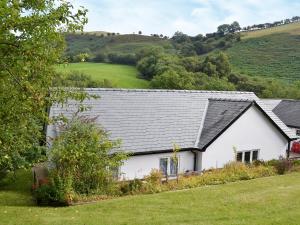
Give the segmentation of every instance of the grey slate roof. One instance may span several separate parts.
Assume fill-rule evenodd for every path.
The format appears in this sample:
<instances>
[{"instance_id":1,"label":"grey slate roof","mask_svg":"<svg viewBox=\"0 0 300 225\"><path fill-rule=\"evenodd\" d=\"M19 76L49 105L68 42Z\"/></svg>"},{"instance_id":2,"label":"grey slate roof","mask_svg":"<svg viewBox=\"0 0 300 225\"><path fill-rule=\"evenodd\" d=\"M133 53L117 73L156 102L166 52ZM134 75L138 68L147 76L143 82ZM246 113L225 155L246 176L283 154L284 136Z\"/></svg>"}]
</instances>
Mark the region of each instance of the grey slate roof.
<instances>
[{"instance_id":1,"label":"grey slate roof","mask_svg":"<svg viewBox=\"0 0 300 225\"><path fill-rule=\"evenodd\" d=\"M263 103L272 110L283 100L280 99L262 99Z\"/></svg>"},{"instance_id":2,"label":"grey slate roof","mask_svg":"<svg viewBox=\"0 0 300 225\"><path fill-rule=\"evenodd\" d=\"M202 149L212 141L213 141L216 136L220 133L233 121L243 112L250 106L252 105L252 101L231 100L217 99L210 99L203 127L200 138L199 144L199 148Z\"/></svg>"},{"instance_id":3,"label":"grey slate roof","mask_svg":"<svg viewBox=\"0 0 300 225\"><path fill-rule=\"evenodd\" d=\"M245 100L256 100L258 104L262 106L271 119L275 122L286 135L290 137L292 134L288 128L268 109L259 100L256 95L251 92L202 91L168 90L119 89L111 89L93 88L84 90L92 94L102 97L98 99L85 100L84 104L92 108L88 111L84 112L83 115L93 116L98 116L97 123L102 125L111 135L112 139L122 139L122 146L121 150L130 152L139 153L167 150L173 149L173 144L179 145L181 149L190 148L198 148L199 139L203 126L206 114L208 103L208 99L215 98ZM76 110L76 101L69 101L68 105L64 107L57 105L52 106L50 112L50 117L62 114L70 118ZM58 129L56 125L49 125L47 131L47 136L54 137L57 135Z\"/></svg>"},{"instance_id":4,"label":"grey slate roof","mask_svg":"<svg viewBox=\"0 0 300 225\"><path fill-rule=\"evenodd\" d=\"M298 100L282 100L273 110L273 111L287 126L291 127L300 128L300 101Z\"/></svg>"}]
</instances>

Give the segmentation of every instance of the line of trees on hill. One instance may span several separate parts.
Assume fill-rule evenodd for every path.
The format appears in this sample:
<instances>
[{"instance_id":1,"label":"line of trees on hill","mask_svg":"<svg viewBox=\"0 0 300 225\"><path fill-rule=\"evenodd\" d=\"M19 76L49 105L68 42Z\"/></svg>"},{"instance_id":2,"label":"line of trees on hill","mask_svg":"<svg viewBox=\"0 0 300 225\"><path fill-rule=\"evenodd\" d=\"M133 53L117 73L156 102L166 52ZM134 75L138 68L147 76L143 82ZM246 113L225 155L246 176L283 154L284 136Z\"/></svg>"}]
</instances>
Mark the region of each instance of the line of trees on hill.
<instances>
[{"instance_id":1,"label":"line of trees on hill","mask_svg":"<svg viewBox=\"0 0 300 225\"><path fill-rule=\"evenodd\" d=\"M298 16L293 16L295 17L284 19L285 20L276 21L272 23L269 23L255 24L251 26L247 26L242 28L241 31L248 31L264 29L270 28L282 25L298 22L300 21L300 17Z\"/></svg>"}]
</instances>

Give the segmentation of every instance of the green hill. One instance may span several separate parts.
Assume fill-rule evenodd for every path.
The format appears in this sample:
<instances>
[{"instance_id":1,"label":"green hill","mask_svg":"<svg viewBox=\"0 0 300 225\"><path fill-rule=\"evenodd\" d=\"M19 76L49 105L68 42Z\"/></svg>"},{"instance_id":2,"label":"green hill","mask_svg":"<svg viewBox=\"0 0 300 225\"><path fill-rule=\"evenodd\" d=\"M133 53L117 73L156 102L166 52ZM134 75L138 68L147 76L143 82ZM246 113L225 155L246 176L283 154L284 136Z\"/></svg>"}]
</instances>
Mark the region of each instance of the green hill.
<instances>
[{"instance_id":1,"label":"green hill","mask_svg":"<svg viewBox=\"0 0 300 225\"><path fill-rule=\"evenodd\" d=\"M72 63L65 65L57 65L57 71L64 73L68 73L72 71L79 71L91 76L93 79L101 81L105 79L110 80L115 87L122 88L148 88L149 82L143 79L138 78L138 72L134 66L120 65L101 63L90 63L85 62L81 63Z\"/></svg>"},{"instance_id":2,"label":"green hill","mask_svg":"<svg viewBox=\"0 0 300 225\"><path fill-rule=\"evenodd\" d=\"M242 40L234 45L226 51L230 58L234 71L254 76L261 76L265 77L276 78L290 82L294 80L300 79L300 23L292 23L294 24L283 25L278 27L244 33L242 35Z\"/></svg>"},{"instance_id":3,"label":"green hill","mask_svg":"<svg viewBox=\"0 0 300 225\"><path fill-rule=\"evenodd\" d=\"M245 32L242 33L241 41L235 41L223 47L225 38L219 38L211 37L198 42L202 45L209 49L203 56L214 53L220 50L224 50L229 56L234 72L236 72L252 76L274 78L290 82L300 79L300 23L290 23L292 24L283 25L262 30ZM108 36L106 32L89 32L81 34L67 34L66 37L67 46L66 55L71 56L75 56L80 53L88 53L91 57L100 53L105 54L111 53L126 54L135 54L137 50L147 46L160 46L170 53L179 53L180 51L171 39L163 38L156 36L150 36L131 34L119 35L110 33ZM187 52L190 46L188 45L183 50ZM216 41L217 45L212 47ZM194 37L197 43L197 37Z\"/></svg>"},{"instance_id":4,"label":"green hill","mask_svg":"<svg viewBox=\"0 0 300 225\"><path fill-rule=\"evenodd\" d=\"M118 35L116 34L113 35L111 34L108 36L104 34L105 32L89 32L81 34L67 34L66 37L67 46L66 53L68 55L75 55L84 52L91 54L91 55L99 53L109 53L113 52L124 53L135 53L139 49L146 46L160 46L166 49L173 49L172 45L168 39L158 37L141 35L131 34Z\"/></svg>"}]
</instances>

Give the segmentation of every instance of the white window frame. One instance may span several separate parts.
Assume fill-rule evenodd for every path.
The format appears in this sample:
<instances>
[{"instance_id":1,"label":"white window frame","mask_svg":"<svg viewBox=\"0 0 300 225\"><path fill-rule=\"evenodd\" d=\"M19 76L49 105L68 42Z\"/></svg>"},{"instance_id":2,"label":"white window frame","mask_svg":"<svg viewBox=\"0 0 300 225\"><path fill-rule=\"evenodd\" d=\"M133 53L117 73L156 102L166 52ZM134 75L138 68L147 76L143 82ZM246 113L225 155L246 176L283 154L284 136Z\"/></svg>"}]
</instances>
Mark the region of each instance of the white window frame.
<instances>
[{"instance_id":1,"label":"white window frame","mask_svg":"<svg viewBox=\"0 0 300 225\"><path fill-rule=\"evenodd\" d=\"M159 171L160 169L160 160L163 159L167 159L167 176L174 177L176 177L176 174L172 174L170 173L171 171L171 161L173 157L171 156L168 156L164 157L160 157L159 160ZM177 174L179 174L180 164L180 156L177 156ZM164 174L163 174L164 176L166 175Z\"/></svg>"},{"instance_id":2,"label":"white window frame","mask_svg":"<svg viewBox=\"0 0 300 225\"><path fill-rule=\"evenodd\" d=\"M261 149L251 149L253 150L249 150L237 151L236 155L236 159L235 159L237 162L237 154L242 153L242 161L240 162L245 163L245 154L246 152L250 152L250 162L248 163L252 163L253 161L253 152L255 151L259 152L257 154L257 160L259 160L260 150Z\"/></svg>"}]
</instances>

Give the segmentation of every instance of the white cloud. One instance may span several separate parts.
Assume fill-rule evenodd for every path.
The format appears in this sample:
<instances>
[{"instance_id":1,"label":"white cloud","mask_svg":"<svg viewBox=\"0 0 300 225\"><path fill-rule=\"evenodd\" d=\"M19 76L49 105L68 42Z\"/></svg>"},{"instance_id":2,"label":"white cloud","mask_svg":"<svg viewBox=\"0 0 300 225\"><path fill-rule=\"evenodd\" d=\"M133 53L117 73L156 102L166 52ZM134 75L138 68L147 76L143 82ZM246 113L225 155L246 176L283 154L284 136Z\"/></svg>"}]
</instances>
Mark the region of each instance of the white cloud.
<instances>
[{"instance_id":1,"label":"white cloud","mask_svg":"<svg viewBox=\"0 0 300 225\"><path fill-rule=\"evenodd\" d=\"M115 31L113 32L128 33L137 32L140 30L147 34L155 33L171 35L176 31L180 30L191 35L215 31L218 25L235 21L239 21L242 26L251 25L256 23L271 22L298 15L300 10L300 3L296 0L264 0L263 2L260 0L193 0L180 1L176 0L167 0L163 1L155 0L150 1L146 0L74 0L75 6L82 5L89 9L89 23L85 29L89 31L96 30Z\"/></svg>"}]
</instances>

